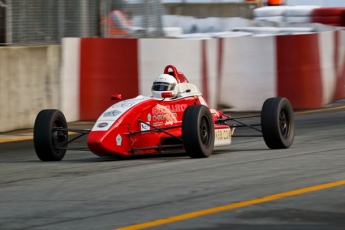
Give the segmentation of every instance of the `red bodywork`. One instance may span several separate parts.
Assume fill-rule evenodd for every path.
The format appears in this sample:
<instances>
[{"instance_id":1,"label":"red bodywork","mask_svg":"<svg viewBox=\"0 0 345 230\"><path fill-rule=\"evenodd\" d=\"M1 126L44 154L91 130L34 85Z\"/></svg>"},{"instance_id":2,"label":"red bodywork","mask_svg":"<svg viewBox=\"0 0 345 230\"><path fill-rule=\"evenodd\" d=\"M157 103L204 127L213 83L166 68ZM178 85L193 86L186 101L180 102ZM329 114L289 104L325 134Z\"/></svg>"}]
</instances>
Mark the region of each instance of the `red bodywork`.
<instances>
[{"instance_id":1,"label":"red bodywork","mask_svg":"<svg viewBox=\"0 0 345 230\"><path fill-rule=\"evenodd\" d=\"M135 105L122 114L108 130L104 131L95 131L93 130L89 133L87 143L90 150L95 154L101 156L128 156L157 153L163 151L184 149L183 146L181 125L184 111L188 106L197 105L207 105L202 95L190 95L192 96L181 97L176 99L166 98L159 99L155 98L149 98ZM178 72L174 66L169 65L165 68L164 73L168 73L168 69L172 69L175 77L179 83L188 81L182 73ZM222 114L216 110L210 109L215 123ZM215 125L215 129L224 128L224 125ZM122 139L119 141L119 135Z\"/></svg>"}]
</instances>

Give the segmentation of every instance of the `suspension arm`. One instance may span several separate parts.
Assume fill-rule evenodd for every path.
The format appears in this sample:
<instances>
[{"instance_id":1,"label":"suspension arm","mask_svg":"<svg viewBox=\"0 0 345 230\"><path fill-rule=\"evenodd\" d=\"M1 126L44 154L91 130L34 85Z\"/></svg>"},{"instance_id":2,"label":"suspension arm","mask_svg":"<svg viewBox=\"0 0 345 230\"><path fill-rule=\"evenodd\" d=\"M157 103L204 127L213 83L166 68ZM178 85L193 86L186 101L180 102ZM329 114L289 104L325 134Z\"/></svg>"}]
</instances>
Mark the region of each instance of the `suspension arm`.
<instances>
[{"instance_id":1,"label":"suspension arm","mask_svg":"<svg viewBox=\"0 0 345 230\"><path fill-rule=\"evenodd\" d=\"M155 129L156 130L164 133L181 141L183 141L182 138L180 138L170 133L165 131L164 129L158 128L154 126L149 124L150 123L145 122L140 119L138 119L138 121L147 125Z\"/></svg>"}]
</instances>

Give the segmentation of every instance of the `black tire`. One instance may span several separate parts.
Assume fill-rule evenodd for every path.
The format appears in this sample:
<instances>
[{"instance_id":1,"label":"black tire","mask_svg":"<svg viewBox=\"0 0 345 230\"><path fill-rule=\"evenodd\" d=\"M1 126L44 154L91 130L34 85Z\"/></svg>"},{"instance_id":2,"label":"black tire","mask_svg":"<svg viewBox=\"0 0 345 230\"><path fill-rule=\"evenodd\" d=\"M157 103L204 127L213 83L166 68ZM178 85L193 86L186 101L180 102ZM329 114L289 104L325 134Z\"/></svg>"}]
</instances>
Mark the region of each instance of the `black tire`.
<instances>
[{"instance_id":1,"label":"black tire","mask_svg":"<svg viewBox=\"0 0 345 230\"><path fill-rule=\"evenodd\" d=\"M57 131L52 129L59 127L67 129L67 123L65 117L62 112L58 110L49 109L40 111L36 118L34 126L34 145L36 153L39 159L43 161L60 161L65 156L66 150L59 147L68 141L68 131ZM67 148L67 145L63 146Z\"/></svg>"},{"instance_id":2,"label":"black tire","mask_svg":"<svg viewBox=\"0 0 345 230\"><path fill-rule=\"evenodd\" d=\"M295 123L293 111L292 107L288 99L284 98L276 97L278 98L270 98L265 101L262 108L261 117L261 124L263 137L266 144L270 149L282 149L287 148L291 146L294 140L295 128Z\"/></svg>"},{"instance_id":3,"label":"black tire","mask_svg":"<svg viewBox=\"0 0 345 230\"><path fill-rule=\"evenodd\" d=\"M209 156L213 153L215 135L214 130L214 123L209 109L205 106L201 105L191 106L187 107L183 114L182 125L182 134L184 146L187 154L192 158L204 158Z\"/></svg>"}]
</instances>

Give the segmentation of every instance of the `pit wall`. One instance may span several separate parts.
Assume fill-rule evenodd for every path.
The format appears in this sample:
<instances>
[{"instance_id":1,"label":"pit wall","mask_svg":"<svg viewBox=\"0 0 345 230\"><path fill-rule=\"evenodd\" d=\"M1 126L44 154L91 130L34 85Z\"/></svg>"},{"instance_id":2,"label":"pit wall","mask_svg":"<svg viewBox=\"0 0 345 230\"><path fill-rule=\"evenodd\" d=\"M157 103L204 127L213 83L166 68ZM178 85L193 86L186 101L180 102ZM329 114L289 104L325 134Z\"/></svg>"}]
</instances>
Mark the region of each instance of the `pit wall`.
<instances>
[{"instance_id":1,"label":"pit wall","mask_svg":"<svg viewBox=\"0 0 345 230\"><path fill-rule=\"evenodd\" d=\"M59 92L60 80L60 46L54 45L50 46L14 47L1 47L0 52L0 132L34 127L33 126L37 113L42 109L53 108L60 108L59 104L60 96Z\"/></svg>"}]
</instances>

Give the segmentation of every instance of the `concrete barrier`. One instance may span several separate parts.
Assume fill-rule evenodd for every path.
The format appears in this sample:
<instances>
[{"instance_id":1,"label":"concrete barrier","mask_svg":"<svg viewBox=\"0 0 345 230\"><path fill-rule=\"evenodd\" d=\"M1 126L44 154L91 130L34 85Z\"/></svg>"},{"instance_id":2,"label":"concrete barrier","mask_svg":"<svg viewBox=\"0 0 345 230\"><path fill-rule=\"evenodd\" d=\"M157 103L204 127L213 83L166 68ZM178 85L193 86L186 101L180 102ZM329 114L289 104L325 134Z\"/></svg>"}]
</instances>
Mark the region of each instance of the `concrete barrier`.
<instances>
[{"instance_id":1,"label":"concrete barrier","mask_svg":"<svg viewBox=\"0 0 345 230\"><path fill-rule=\"evenodd\" d=\"M58 108L60 95L59 93L60 79L60 46L54 45L49 46L15 47L6 47L0 48L0 109L0 132L10 131L11 130L29 128L33 127L36 116L41 109L52 108Z\"/></svg>"},{"instance_id":2,"label":"concrete barrier","mask_svg":"<svg viewBox=\"0 0 345 230\"><path fill-rule=\"evenodd\" d=\"M220 108L237 110L240 111L248 111L260 110L265 99L276 96L276 77L277 73L275 55L276 51L275 42L275 37L269 36L267 37L248 37L228 38L224 39L223 49L223 55L221 75L219 91L220 89L220 95L218 103L217 103Z\"/></svg>"},{"instance_id":3,"label":"concrete barrier","mask_svg":"<svg viewBox=\"0 0 345 230\"><path fill-rule=\"evenodd\" d=\"M68 121L83 120L95 120L104 109L113 103L110 99L111 93L122 93L124 99L133 97L139 94L148 95L153 81L163 70L166 65L173 64L193 83L200 89L211 107L241 111L259 111L265 98L276 96L283 96L289 99L295 109L319 108L340 98L344 98L345 70L345 31L340 30L312 34L256 37L247 36L239 37L188 40L174 39L130 39L68 38L63 40L61 72L60 77L60 46L20 47L8 47L0 49L0 117L0 132L33 127L35 117L40 110L51 108L61 109L66 115Z\"/></svg>"},{"instance_id":4,"label":"concrete barrier","mask_svg":"<svg viewBox=\"0 0 345 230\"><path fill-rule=\"evenodd\" d=\"M75 121L79 120L80 116L79 108L80 82L80 38L64 38L62 42L62 59L61 72L60 103L60 107L68 121Z\"/></svg>"},{"instance_id":5,"label":"concrete barrier","mask_svg":"<svg viewBox=\"0 0 345 230\"><path fill-rule=\"evenodd\" d=\"M129 40L132 45L126 45L126 49L122 50L124 40L118 39L81 39L81 44L84 40L88 45L82 45L80 57L89 61L80 61L80 90L86 92L79 95L80 119L94 120L112 102L108 100L110 93L122 93L125 99L138 94L149 95L152 82L163 70L166 65L173 64L193 83L202 91L210 107L240 111L259 111L266 98L278 96L288 97L295 109L304 109L319 108L334 101L335 98L344 98L345 66L345 31L330 31L312 34L254 37L249 36L207 39L193 39L184 40L178 39L139 39ZM120 82L124 75L131 81L127 82L116 88L116 83ZM126 60L127 65L131 65L130 71L126 66L120 72L121 60ZM89 83L82 85L87 74ZM104 55L108 51L113 55ZM97 79L102 79L101 85ZM112 51L111 47L118 47ZM121 76L116 73L121 72ZM83 106L88 110L83 110Z\"/></svg>"}]
</instances>

